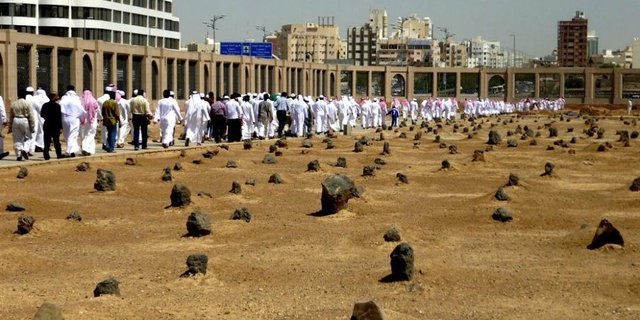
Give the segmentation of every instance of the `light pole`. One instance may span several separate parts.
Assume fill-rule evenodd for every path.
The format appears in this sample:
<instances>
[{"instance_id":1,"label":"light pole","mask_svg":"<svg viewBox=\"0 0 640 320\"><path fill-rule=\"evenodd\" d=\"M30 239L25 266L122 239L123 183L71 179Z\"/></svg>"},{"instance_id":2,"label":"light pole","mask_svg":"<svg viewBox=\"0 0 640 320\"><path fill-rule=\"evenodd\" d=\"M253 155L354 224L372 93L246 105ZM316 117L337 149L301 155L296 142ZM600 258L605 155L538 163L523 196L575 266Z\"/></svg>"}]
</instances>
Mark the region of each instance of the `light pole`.
<instances>
[{"instance_id":1,"label":"light pole","mask_svg":"<svg viewBox=\"0 0 640 320\"><path fill-rule=\"evenodd\" d=\"M398 17L397 21L400 23L399 27L401 31L401 41L404 42L404 51L403 64L406 65L408 64L407 60L408 52L408 42L404 37L404 24L409 18L402 17Z\"/></svg>"},{"instance_id":2,"label":"light pole","mask_svg":"<svg viewBox=\"0 0 640 320\"><path fill-rule=\"evenodd\" d=\"M256 30L262 31L263 35L263 40L261 41L265 42L266 40L266 34L267 36L266 28L265 26L257 25L256 28Z\"/></svg>"},{"instance_id":3,"label":"light pole","mask_svg":"<svg viewBox=\"0 0 640 320\"><path fill-rule=\"evenodd\" d=\"M516 68L516 38L515 34L510 34L511 37L513 37L513 67Z\"/></svg>"},{"instance_id":4,"label":"light pole","mask_svg":"<svg viewBox=\"0 0 640 320\"><path fill-rule=\"evenodd\" d=\"M203 22L207 27L212 28L213 34L213 41L215 45L216 37L216 32L217 28L216 27L216 23L217 21L222 19L227 16L224 14L220 14L222 15L215 15L207 22Z\"/></svg>"}]
</instances>

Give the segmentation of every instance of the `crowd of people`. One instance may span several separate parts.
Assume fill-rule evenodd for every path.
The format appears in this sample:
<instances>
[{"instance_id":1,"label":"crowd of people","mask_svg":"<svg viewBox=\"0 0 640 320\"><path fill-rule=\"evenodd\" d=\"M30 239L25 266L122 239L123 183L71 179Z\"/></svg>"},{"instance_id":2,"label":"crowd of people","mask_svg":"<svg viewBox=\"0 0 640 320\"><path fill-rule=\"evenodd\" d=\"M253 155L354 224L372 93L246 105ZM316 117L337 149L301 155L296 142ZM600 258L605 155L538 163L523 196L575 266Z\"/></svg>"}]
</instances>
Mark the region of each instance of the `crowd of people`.
<instances>
[{"instance_id":1,"label":"crowd of people","mask_svg":"<svg viewBox=\"0 0 640 320\"><path fill-rule=\"evenodd\" d=\"M316 98L284 92L274 95L265 92L261 93L234 94L217 97L211 92L207 95L193 90L184 104L184 116L173 92L165 89L153 112L143 90L137 88L129 98L113 84L105 87L104 94L97 97L89 90L84 90L80 96L70 85L62 96L29 87L19 92L18 99L12 103L8 117L5 111L4 103L0 96L0 117L13 139L13 147L18 161L29 159L36 152L42 152L45 160L50 160L50 146L53 145L57 158L74 157L78 154L88 156L96 153L96 134L100 131L102 148L108 154L125 146L129 137L134 150L147 149L149 137L148 129L151 122L158 123L159 142L164 149L175 145L176 126L183 122L183 132L178 136L185 141L185 147L191 144L200 145L208 141L219 143L223 141L234 142L252 139L270 139L285 136L301 137L311 133L322 134L332 131L340 131L346 126L356 127L358 121L363 129L387 126L387 116L391 119L390 127L398 126L398 121L432 121L438 119L454 119L461 112L470 117L535 110L560 110L564 108L564 99L524 99L514 103L485 99L466 99L460 103L454 98L427 98L420 101L395 98L388 102L383 98L362 98L358 100L352 97L329 98L322 95ZM8 156L0 138L0 159ZM61 132L66 143L64 153L60 141Z\"/></svg>"}]
</instances>

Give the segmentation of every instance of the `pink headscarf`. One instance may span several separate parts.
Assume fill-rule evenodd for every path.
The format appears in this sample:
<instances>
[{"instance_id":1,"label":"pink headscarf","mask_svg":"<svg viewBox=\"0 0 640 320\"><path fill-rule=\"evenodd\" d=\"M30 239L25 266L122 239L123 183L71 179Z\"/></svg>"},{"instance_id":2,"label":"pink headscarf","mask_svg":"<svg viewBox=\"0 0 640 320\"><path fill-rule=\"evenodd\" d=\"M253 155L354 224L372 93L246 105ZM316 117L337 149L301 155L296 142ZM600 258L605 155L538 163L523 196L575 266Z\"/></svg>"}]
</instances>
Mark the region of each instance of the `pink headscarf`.
<instances>
[{"instance_id":1,"label":"pink headscarf","mask_svg":"<svg viewBox=\"0 0 640 320\"><path fill-rule=\"evenodd\" d=\"M409 102L405 97L402 101L402 105L404 106L408 106L409 104Z\"/></svg>"},{"instance_id":2,"label":"pink headscarf","mask_svg":"<svg viewBox=\"0 0 640 320\"><path fill-rule=\"evenodd\" d=\"M84 108L86 112L86 116L81 119L81 124L84 124L85 122L92 123L95 118L97 114L98 107L98 103L92 94L91 90L85 90L81 98L81 103Z\"/></svg>"}]
</instances>

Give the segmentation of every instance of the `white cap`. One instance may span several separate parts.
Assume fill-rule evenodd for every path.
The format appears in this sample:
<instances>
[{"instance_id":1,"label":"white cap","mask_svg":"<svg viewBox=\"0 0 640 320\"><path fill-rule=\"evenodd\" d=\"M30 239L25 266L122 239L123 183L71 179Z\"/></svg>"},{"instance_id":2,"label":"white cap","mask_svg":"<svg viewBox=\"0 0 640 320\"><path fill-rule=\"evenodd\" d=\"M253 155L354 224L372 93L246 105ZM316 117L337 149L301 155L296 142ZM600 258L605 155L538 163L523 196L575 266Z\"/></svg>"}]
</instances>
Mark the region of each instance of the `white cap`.
<instances>
[{"instance_id":1,"label":"white cap","mask_svg":"<svg viewBox=\"0 0 640 320\"><path fill-rule=\"evenodd\" d=\"M26 92L34 92L34 88L30 86L26 88Z\"/></svg>"},{"instance_id":2,"label":"white cap","mask_svg":"<svg viewBox=\"0 0 640 320\"><path fill-rule=\"evenodd\" d=\"M225 100L229 100L231 98L227 95L226 95L222 98Z\"/></svg>"},{"instance_id":3,"label":"white cap","mask_svg":"<svg viewBox=\"0 0 640 320\"><path fill-rule=\"evenodd\" d=\"M198 91L194 90L190 93L193 95L199 94Z\"/></svg>"},{"instance_id":4,"label":"white cap","mask_svg":"<svg viewBox=\"0 0 640 320\"><path fill-rule=\"evenodd\" d=\"M170 91L170 96L175 96L175 92L174 91Z\"/></svg>"},{"instance_id":5,"label":"white cap","mask_svg":"<svg viewBox=\"0 0 640 320\"><path fill-rule=\"evenodd\" d=\"M105 91L107 92L111 92L113 91L113 87L111 86L107 86L106 88L105 86Z\"/></svg>"},{"instance_id":6,"label":"white cap","mask_svg":"<svg viewBox=\"0 0 640 320\"><path fill-rule=\"evenodd\" d=\"M133 94L137 95L138 93L138 89L134 89L133 92Z\"/></svg>"},{"instance_id":7,"label":"white cap","mask_svg":"<svg viewBox=\"0 0 640 320\"><path fill-rule=\"evenodd\" d=\"M320 99L324 99L325 98L324 95L320 95L319 98Z\"/></svg>"}]
</instances>

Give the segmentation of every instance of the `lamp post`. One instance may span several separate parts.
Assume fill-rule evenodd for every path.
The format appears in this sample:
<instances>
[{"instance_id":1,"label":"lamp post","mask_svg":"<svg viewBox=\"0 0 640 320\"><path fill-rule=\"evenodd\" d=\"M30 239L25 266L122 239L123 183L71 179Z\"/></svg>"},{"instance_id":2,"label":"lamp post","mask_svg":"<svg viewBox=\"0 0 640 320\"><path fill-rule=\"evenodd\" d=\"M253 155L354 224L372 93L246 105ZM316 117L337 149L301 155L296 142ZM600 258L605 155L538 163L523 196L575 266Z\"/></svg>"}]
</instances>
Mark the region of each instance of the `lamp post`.
<instances>
[{"instance_id":1,"label":"lamp post","mask_svg":"<svg viewBox=\"0 0 640 320\"><path fill-rule=\"evenodd\" d=\"M265 26L257 25L256 28L256 30L262 31L263 35L263 37L262 41L264 42L266 41L267 31L266 33L266 28Z\"/></svg>"},{"instance_id":2,"label":"lamp post","mask_svg":"<svg viewBox=\"0 0 640 320\"><path fill-rule=\"evenodd\" d=\"M203 22L203 24L210 28L212 28L213 34L213 41L215 45L216 37L216 32L217 28L216 27L216 23L217 21L222 19L227 16L224 14L220 14L222 15L215 15L207 22Z\"/></svg>"},{"instance_id":3,"label":"lamp post","mask_svg":"<svg viewBox=\"0 0 640 320\"><path fill-rule=\"evenodd\" d=\"M515 34L510 34L511 37L513 37L513 67L516 68L516 38Z\"/></svg>"},{"instance_id":4,"label":"lamp post","mask_svg":"<svg viewBox=\"0 0 640 320\"><path fill-rule=\"evenodd\" d=\"M400 23L399 26L401 33L401 41L404 42L404 49L403 64L406 65L408 64L407 60L408 56L408 43L404 37L404 24L409 18L402 17L398 17L397 21Z\"/></svg>"}]
</instances>

